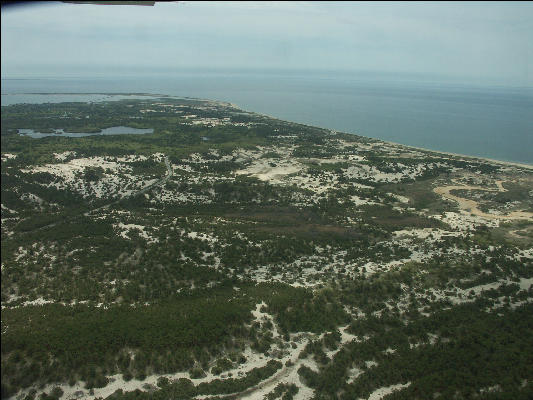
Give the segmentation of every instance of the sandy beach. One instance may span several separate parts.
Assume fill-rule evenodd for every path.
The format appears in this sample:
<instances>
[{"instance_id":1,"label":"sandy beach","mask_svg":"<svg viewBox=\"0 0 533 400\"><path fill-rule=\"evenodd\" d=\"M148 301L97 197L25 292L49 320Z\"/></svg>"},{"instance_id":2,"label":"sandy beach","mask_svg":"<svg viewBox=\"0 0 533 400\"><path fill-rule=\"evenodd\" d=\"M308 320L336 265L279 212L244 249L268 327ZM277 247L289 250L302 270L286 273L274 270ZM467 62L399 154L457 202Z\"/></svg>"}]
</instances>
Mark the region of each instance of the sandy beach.
<instances>
[{"instance_id":1,"label":"sandy beach","mask_svg":"<svg viewBox=\"0 0 533 400\"><path fill-rule=\"evenodd\" d=\"M447 155L461 158L470 159L473 161L482 161L524 168L533 170L533 164L520 163L508 161L505 161L476 156L462 154L442 151L420 147L407 145L394 142L377 139L379 141L388 144L404 147L410 149L420 150L421 151L434 153Z\"/></svg>"}]
</instances>

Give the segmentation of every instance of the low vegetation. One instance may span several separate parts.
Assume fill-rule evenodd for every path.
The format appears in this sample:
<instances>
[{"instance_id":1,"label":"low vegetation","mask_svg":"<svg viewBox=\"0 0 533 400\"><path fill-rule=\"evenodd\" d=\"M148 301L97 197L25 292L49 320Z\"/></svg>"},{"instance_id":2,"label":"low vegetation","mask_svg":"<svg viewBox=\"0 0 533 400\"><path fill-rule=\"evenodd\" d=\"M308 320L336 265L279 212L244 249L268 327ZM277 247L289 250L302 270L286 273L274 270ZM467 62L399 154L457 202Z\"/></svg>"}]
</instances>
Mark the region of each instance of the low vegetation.
<instances>
[{"instance_id":1,"label":"low vegetation","mask_svg":"<svg viewBox=\"0 0 533 400\"><path fill-rule=\"evenodd\" d=\"M357 136L278 120L240 110L223 103L165 97L92 103L23 104L2 107L1 353L2 398L26 400L86 398L133 399L203 398L348 399L382 396L388 399L465 398L530 398L532 393L533 259L532 169L428 152ZM153 129L153 133L72 137L53 133L57 128L69 132L96 132L115 126ZM39 140L17 132L22 128L51 134Z\"/></svg>"}]
</instances>

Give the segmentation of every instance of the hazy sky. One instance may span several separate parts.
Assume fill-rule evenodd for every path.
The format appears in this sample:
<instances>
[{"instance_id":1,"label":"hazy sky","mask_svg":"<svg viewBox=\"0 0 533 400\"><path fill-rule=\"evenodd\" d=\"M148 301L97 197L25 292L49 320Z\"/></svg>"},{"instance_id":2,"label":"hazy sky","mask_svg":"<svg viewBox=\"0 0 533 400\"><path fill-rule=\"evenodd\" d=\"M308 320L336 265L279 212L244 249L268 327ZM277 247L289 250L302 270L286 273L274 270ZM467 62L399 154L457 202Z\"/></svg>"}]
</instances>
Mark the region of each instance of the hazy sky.
<instances>
[{"instance_id":1,"label":"hazy sky","mask_svg":"<svg viewBox=\"0 0 533 400\"><path fill-rule=\"evenodd\" d=\"M473 79L520 86L533 86L533 2L447 3L282 2L278 3L204 2L183 2L161 3L153 7L76 5L52 2L43 4L3 8L1 19L1 64L3 77L69 75L131 74L156 72L167 73L180 68L256 68L360 70L396 73L429 74L442 75L466 81Z\"/></svg>"}]
</instances>

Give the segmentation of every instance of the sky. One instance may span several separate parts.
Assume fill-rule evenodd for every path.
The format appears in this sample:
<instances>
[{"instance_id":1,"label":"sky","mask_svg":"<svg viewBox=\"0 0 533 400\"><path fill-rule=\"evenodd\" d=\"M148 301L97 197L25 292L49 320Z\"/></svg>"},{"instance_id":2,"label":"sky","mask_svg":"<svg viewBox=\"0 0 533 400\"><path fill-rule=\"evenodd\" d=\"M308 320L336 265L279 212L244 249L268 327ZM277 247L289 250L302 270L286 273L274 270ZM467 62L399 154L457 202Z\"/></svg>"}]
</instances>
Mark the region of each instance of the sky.
<instances>
[{"instance_id":1,"label":"sky","mask_svg":"<svg viewBox=\"0 0 533 400\"><path fill-rule=\"evenodd\" d=\"M533 2L433 2L371 2L180 2L158 3L153 7L130 6L73 5L58 2L2 7L1 20L1 77L86 76L116 75L171 74L181 69L225 71L232 69L271 70L314 70L369 71L379 73L441 76L460 81L479 80L502 85L533 87Z\"/></svg>"}]
</instances>

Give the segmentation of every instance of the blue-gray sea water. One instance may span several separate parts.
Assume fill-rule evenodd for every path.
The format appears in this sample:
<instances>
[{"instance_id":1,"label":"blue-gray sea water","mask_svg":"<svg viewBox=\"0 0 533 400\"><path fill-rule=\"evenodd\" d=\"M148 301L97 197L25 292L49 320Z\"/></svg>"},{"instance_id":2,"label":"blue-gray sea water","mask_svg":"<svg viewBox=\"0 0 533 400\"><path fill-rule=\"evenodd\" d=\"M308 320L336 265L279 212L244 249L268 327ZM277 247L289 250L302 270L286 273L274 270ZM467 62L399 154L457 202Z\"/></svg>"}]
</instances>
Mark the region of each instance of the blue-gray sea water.
<instances>
[{"instance_id":1,"label":"blue-gray sea water","mask_svg":"<svg viewBox=\"0 0 533 400\"><path fill-rule=\"evenodd\" d=\"M356 75L329 73L311 74L301 73L197 72L188 71L173 75L110 78L2 79L2 105L20 102L71 101L90 101L105 100L106 96L37 96L30 93L150 93L218 100L234 103L244 109L270 115L282 119L435 150L533 164L533 88L512 88L481 86L455 85L447 83L418 82L414 79L402 80L361 77Z\"/></svg>"}]
</instances>

